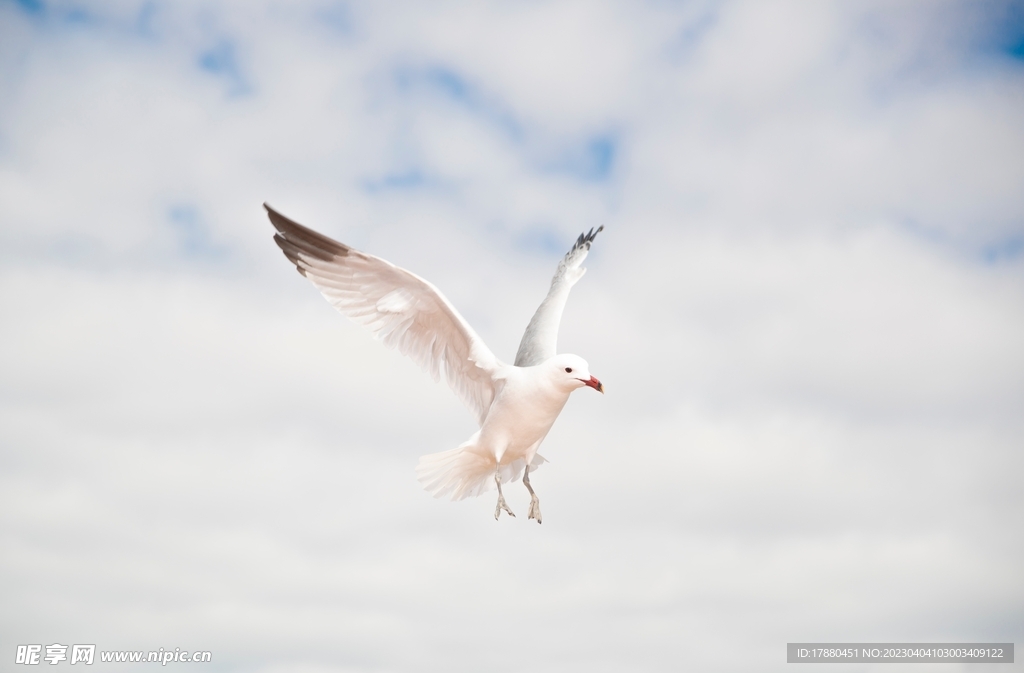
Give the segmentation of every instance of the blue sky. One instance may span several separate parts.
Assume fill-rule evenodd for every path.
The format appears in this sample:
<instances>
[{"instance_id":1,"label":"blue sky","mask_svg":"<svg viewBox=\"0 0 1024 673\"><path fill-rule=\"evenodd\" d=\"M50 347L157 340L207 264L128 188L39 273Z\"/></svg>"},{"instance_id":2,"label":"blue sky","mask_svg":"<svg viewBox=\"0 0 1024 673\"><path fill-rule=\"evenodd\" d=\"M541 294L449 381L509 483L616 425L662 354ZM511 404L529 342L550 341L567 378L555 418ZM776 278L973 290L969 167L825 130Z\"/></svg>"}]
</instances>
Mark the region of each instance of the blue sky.
<instances>
[{"instance_id":1,"label":"blue sky","mask_svg":"<svg viewBox=\"0 0 1024 673\"><path fill-rule=\"evenodd\" d=\"M96 6L62 2L0 2L0 523L0 657L22 643L94 643L101 649L210 649L218 671L480 671L573 671L782 670L786 641L1022 641L1021 406L1024 401L1024 97L1024 20L1019 3L576 2L393 4L121 1ZM565 312L559 349L585 357L609 394L574 396L544 445L549 462L534 477L546 523L493 519L491 495L458 503L432 500L412 472L419 456L459 445L475 428L451 392L336 313L279 253L261 206L264 200L306 225L416 272L440 287L500 358L510 360L561 256L580 232L605 224ZM508 489L511 508L525 511L525 489Z\"/></svg>"}]
</instances>

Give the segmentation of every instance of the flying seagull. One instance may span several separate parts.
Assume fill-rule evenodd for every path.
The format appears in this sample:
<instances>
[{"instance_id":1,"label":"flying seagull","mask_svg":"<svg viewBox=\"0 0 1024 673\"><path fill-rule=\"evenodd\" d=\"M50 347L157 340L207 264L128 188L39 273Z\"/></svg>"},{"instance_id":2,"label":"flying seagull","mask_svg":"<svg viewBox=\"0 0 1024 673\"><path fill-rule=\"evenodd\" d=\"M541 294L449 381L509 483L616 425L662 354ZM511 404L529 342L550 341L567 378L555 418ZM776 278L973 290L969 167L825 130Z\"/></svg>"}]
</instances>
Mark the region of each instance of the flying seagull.
<instances>
[{"instance_id":1,"label":"flying seagull","mask_svg":"<svg viewBox=\"0 0 1024 673\"><path fill-rule=\"evenodd\" d=\"M587 362L576 355L556 353L556 340L560 320L570 289L587 271L582 266L594 239L604 226L581 235L559 264L548 293L528 325L512 366L501 362L439 290L429 282L382 259L357 250L299 224L264 204L276 232L274 239L289 260L343 314L366 327L387 346L399 349L438 380L442 371L449 386L476 417L481 429L457 448L421 457L416 469L419 480L431 495L459 500L484 493L494 484L498 492L495 519L504 511L514 517L502 494L502 484L521 479L532 497L527 518L543 522L538 499L528 475L546 461L536 452L573 391L586 386L604 393L602 382L590 374Z\"/></svg>"}]
</instances>

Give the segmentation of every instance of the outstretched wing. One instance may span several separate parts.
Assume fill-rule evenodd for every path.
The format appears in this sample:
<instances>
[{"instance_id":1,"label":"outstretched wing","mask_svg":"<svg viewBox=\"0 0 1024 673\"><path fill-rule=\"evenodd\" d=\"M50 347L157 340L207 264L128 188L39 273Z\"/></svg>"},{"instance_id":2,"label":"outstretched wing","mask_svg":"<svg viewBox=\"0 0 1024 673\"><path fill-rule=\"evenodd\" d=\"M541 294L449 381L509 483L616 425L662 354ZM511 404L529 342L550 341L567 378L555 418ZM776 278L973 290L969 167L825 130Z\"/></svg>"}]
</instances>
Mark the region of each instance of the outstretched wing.
<instances>
[{"instance_id":1,"label":"outstretched wing","mask_svg":"<svg viewBox=\"0 0 1024 673\"><path fill-rule=\"evenodd\" d=\"M562 313L571 288L584 274L586 269L581 266L587 255L594 239L603 229L603 224L596 231L592 228L588 233L581 234L571 249L560 262L552 281L548 294L532 318L525 332L516 356L515 365L524 367L540 364L557 354L556 347L558 330Z\"/></svg>"},{"instance_id":2,"label":"outstretched wing","mask_svg":"<svg viewBox=\"0 0 1024 673\"><path fill-rule=\"evenodd\" d=\"M361 252L292 221L264 204L271 222L277 230L274 240L302 275L309 279L333 306L346 316L370 329L379 340L407 355L438 380L443 369L448 384L482 424L499 385L493 375L502 365L474 331L438 289L425 280L380 258Z\"/></svg>"}]
</instances>

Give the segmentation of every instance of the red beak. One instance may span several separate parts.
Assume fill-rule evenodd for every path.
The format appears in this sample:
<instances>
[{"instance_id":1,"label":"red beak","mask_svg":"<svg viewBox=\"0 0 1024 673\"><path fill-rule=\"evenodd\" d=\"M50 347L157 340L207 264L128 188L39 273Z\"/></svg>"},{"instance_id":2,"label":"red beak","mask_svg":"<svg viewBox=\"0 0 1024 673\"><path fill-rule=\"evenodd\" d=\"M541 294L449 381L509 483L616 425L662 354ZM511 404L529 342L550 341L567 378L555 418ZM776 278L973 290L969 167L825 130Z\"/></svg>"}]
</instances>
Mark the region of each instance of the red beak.
<instances>
[{"instance_id":1,"label":"red beak","mask_svg":"<svg viewBox=\"0 0 1024 673\"><path fill-rule=\"evenodd\" d=\"M599 392L603 394L604 390L602 383L595 377L591 376L590 380L584 381L585 385L593 388Z\"/></svg>"}]
</instances>

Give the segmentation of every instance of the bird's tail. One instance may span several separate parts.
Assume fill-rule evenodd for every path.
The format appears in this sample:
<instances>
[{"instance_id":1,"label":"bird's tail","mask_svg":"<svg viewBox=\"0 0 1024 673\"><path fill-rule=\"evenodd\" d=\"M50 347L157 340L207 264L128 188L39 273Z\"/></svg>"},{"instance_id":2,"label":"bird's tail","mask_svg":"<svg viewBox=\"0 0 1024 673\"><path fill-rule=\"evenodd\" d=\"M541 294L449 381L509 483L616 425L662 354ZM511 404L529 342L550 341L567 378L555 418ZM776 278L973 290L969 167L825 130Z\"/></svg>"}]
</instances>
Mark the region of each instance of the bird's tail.
<instances>
[{"instance_id":1,"label":"bird's tail","mask_svg":"<svg viewBox=\"0 0 1024 673\"><path fill-rule=\"evenodd\" d=\"M520 459L498 467L492 453L481 449L475 444L476 435L460 447L421 457L416 469L419 481L427 491L437 498L446 497L455 500L478 496L494 488L494 476L497 468L503 484L513 482L521 477L526 460ZM531 471L546 461L538 453L531 462Z\"/></svg>"}]
</instances>

